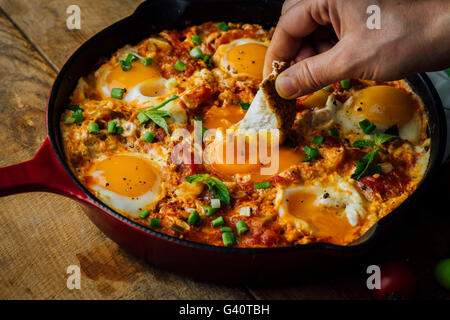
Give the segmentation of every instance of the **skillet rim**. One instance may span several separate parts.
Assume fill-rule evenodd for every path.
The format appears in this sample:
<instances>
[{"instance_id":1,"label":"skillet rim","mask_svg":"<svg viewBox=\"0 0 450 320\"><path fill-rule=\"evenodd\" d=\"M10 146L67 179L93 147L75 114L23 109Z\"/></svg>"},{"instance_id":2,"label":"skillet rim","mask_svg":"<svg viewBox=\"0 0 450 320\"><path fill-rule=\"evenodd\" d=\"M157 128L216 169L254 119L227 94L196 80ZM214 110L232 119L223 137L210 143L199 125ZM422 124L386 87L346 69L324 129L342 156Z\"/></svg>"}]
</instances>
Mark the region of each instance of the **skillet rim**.
<instances>
[{"instance_id":1,"label":"skillet rim","mask_svg":"<svg viewBox=\"0 0 450 320\"><path fill-rule=\"evenodd\" d=\"M46 112L47 134L53 150L60 165L88 198L90 203L127 226L147 234L152 237L186 247L208 251L213 251L224 253L257 254L308 251L319 251L330 254L353 255L372 247L382 231L383 226L403 211L417 199L436 172L444 156L445 149L446 123L441 120L445 118L442 103L438 94L427 75L423 73L412 75L408 78L417 78L423 84L433 103L426 107L429 114L432 108L437 114L436 120L433 124L435 137L430 137L437 140L437 152L433 163L430 163L425 175L412 194L396 208L373 225L362 237L369 232L373 232L370 236L359 244L343 246L324 242L317 242L294 246L261 248L248 248L226 247L194 242L170 236L150 229L120 214L102 202L83 186L71 171L65 159L63 152L58 145L59 121L55 126L53 117L56 107L56 101L61 83L65 73L73 67L73 62L86 48L94 46L97 39L101 37L110 30L117 28L129 21L135 19L142 8L149 5L148 0L139 5L133 14L103 29L82 44L68 59L58 74L51 89ZM249 4L280 3L279 1L273 0L254 1L250 0L231 1ZM225 1L212 1L199 0L191 2L215 4ZM188 3L184 0L176 0L171 2Z\"/></svg>"}]
</instances>

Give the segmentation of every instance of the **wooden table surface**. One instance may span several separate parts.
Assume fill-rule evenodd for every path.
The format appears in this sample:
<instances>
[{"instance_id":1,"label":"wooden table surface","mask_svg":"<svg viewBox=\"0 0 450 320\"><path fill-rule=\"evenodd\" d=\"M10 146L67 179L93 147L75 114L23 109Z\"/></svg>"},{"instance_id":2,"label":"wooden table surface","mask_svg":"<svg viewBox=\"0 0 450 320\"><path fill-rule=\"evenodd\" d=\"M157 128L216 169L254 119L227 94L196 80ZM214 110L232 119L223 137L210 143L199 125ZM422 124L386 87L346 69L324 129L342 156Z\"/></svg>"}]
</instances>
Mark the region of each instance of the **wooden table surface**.
<instances>
[{"instance_id":1,"label":"wooden table surface","mask_svg":"<svg viewBox=\"0 0 450 320\"><path fill-rule=\"evenodd\" d=\"M375 250L344 268L326 267L316 276L308 275L287 285L230 286L200 282L152 267L124 251L99 231L82 212L77 202L60 196L46 193L28 193L0 198L0 299L365 299L370 298L370 292L365 287L367 266L389 260L408 260L415 267L418 277L418 298L433 298L450 299L450 293L439 287L433 280L432 271L437 259L450 256L450 216L446 199L450 194L446 182L448 176L437 180L429 191L408 215L399 234L383 237ZM0 0L0 120L2 124L0 166L11 165L31 158L45 139L45 105L51 85L62 65L81 44L98 31L133 12L141 0L76 0ZM81 9L81 30L68 30L66 26L67 6L77 4ZM80 265L82 274L80 290L69 290L66 285L68 265Z\"/></svg>"}]
</instances>

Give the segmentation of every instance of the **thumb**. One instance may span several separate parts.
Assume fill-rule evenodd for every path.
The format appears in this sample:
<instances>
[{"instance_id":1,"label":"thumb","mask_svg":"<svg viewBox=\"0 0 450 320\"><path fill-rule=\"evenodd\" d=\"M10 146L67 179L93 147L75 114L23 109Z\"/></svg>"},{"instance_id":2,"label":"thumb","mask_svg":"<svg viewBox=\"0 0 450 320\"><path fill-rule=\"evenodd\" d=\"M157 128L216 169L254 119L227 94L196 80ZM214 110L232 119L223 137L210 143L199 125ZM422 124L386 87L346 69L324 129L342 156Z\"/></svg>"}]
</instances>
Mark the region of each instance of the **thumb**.
<instances>
[{"instance_id":1,"label":"thumb","mask_svg":"<svg viewBox=\"0 0 450 320\"><path fill-rule=\"evenodd\" d=\"M329 50L317 55L305 59L298 62L287 69L278 76L276 80L276 88L279 95L286 99L292 99L318 90L330 84L347 78L350 76L348 71L350 70L342 57L344 52L338 44Z\"/></svg>"}]
</instances>

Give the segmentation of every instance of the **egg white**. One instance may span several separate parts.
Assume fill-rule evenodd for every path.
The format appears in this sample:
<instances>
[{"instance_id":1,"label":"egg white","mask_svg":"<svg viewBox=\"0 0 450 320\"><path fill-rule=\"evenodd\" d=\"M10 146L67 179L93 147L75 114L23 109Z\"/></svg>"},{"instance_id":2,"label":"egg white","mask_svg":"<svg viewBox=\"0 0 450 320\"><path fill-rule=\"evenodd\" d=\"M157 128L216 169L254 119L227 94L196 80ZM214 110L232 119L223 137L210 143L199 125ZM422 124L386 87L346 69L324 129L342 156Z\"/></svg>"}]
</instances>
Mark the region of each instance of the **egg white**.
<instances>
[{"instance_id":1,"label":"egg white","mask_svg":"<svg viewBox=\"0 0 450 320\"><path fill-rule=\"evenodd\" d=\"M339 181L339 182L328 185L315 184L310 186L300 185L288 187L284 190L280 188L277 195L279 217L280 217L282 221L292 224L299 228L305 228L314 233L314 228L305 221L299 218L293 213L289 212L288 207L289 198L292 193L303 192L312 193L316 195L314 206L318 208L323 207L333 207L338 209L339 214L345 216L351 226L356 226L365 215L365 207L363 199L359 193L353 185L352 181ZM322 197L325 193L329 194L327 198Z\"/></svg>"},{"instance_id":2,"label":"egg white","mask_svg":"<svg viewBox=\"0 0 450 320\"><path fill-rule=\"evenodd\" d=\"M113 208L126 213L133 217L138 217L141 211L145 208L151 209L162 198L161 173L159 170L156 175L156 180L153 184L150 190L143 194L138 196L132 197L123 196L105 188L103 185L96 184L92 184L89 186L100 200ZM126 153L122 153L119 155L127 155L136 157L147 160L156 170L161 166L161 163L163 163L161 155L154 151L153 154L143 155L144 154ZM93 170L87 174L95 178L100 175L103 171L92 169ZM95 168L95 163L100 162L106 159L106 156L102 156L95 160L93 168Z\"/></svg>"}]
</instances>

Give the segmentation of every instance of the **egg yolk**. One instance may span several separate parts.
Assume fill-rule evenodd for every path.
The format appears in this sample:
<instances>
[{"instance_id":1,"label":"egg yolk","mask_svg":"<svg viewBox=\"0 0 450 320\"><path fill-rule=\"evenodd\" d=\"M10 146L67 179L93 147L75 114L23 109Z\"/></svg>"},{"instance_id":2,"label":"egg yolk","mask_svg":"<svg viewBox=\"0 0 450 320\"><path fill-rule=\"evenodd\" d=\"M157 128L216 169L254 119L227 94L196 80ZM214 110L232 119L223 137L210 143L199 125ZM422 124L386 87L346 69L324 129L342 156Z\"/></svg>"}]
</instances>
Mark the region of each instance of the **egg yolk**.
<instances>
[{"instance_id":1,"label":"egg yolk","mask_svg":"<svg viewBox=\"0 0 450 320\"><path fill-rule=\"evenodd\" d=\"M356 114L360 114L364 117L377 125L387 127L395 125L402 126L411 120L417 107L416 102L409 94L399 89L389 86L381 85L379 86L374 86L363 89L358 92L353 103L353 110Z\"/></svg>"},{"instance_id":2,"label":"egg yolk","mask_svg":"<svg viewBox=\"0 0 450 320\"><path fill-rule=\"evenodd\" d=\"M113 68L107 75L106 79L109 89L116 88L124 88L128 90L138 84L151 79L158 79L162 77L158 69L154 66L145 66L138 61L132 63L132 68L128 71L123 71L120 65Z\"/></svg>"},{"instance_id":3,"label":"egg yolk","mask_svg":"<svg viewBox=\"0 0 450 320\"><path fill-rule=\"evenodd\" d=\"M328 238L330 243L343 244L347 243L346 238L352 236L352 227L345 216L339 216L336 208L321 206L316 206L314 203L317 198L317 195L313 193L302 191L291 192L287 198L287 209L288 213L308 223L315 230L317 235L321 237Z\"/></svg>"},{"instance_id":4,"label":"egg yolk","mask_svg":"<svg viewBox=\"0 0 450 320\"><path fill-rule=\"evenodd\" d=\"M267 45L256 43L250 42L235 46L228 50L227 55L227 62L237 73L246 74L250 75L258 79L263 79L263 69L265 56L267 49Z\"/></svg>"},{"instance_id":5,"label":"egg yolk","mask_svg":"<svg viewBox=\"0 0 450 320\"><path fill-rule=\"evenodd\" d=\"M232 161L227 161L226 156L226 144L224 143L218 148L223 148L222 154L218 153L214 155L217 158L213 159L212 168L220 174L228 177L232 177L236 174L244 175L249 174L251 175L251 180L257 182L262 181L287 169L294 165L301 163L304 158L302 154L284 146L279 147L278 156L275 153L272 157L270 143L267 143L267 150L266 152L267 158L262 162L259 153L259 143L257 146L255 156L251 156L250 148L248 142L244 144L238 144L235 139L234 148L234 152ZM274 171L269 174L262 174L261 169L263 168L274 168ZM223 157L220 159L217 157Z\"/></svg>"},{"instance_id":6,"label":"egg yolk","mask_svg":"<svg viewBox=\"0 0 450 320\"><path fill-rule=\"evenodd\" d=\"M94 174L95 181L94 183L103 187L110 191L123 196L130 197L137 197L142 195L151 190L158 179L159 174L157 169L147 160L129 155L114 155L96 164L95 169L96 174Z\"/></svg>"},{"instance_id":7,"label":"egg yolk","mask_svg":"<svg viewBox=\"0 0 450 320\"><path fill-rule=\"evenodd\" d=\"M323 107L325 106L329 95L329 93L327 90L321 89L308 96L300 98L301 104L301 105L308 108Z\"/></svg>"},{"instance_id":8,"label":"egg yolk","mask_svg":"<svg viewBox=\"0 0 450 320\"><path fill-rule=\"evenodd\" d=\"M227 106L219 107L215 106L211 107L204 115L204 122L203 124L206 128L211 129L223 128L225 129L229 128L233 125L242 120L245 115L245 110L243 110L241 106L235 105L229 105Z\"/></svg>"}]
</instances>

